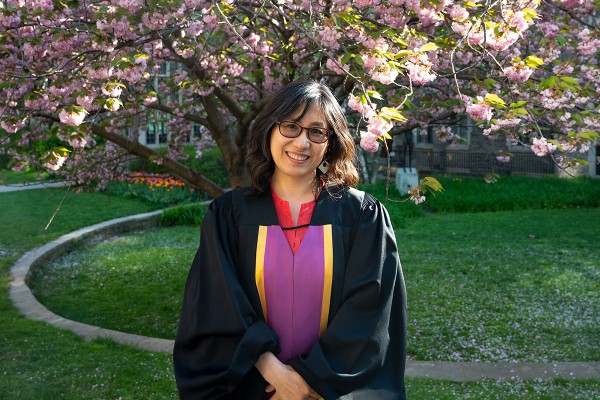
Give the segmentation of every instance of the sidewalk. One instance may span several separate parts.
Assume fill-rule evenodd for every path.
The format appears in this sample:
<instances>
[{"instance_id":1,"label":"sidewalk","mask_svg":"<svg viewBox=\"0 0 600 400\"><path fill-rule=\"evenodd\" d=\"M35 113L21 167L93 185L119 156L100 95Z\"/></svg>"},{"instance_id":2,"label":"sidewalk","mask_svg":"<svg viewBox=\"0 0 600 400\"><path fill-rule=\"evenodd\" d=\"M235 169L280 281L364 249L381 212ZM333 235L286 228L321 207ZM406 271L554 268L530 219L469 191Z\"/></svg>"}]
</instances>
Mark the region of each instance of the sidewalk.
<instances>
[{"instance_id":1,"label":"sidewalk","mask_svg":"<svg viewBox=\"0 0 600 400\"><path fill-rule=\"evenodd\" d=\"M112 230L121 232L128 230L152 226L160 215L161 211L125 217L101 223L72 232L42 246L25 253L12 267L10 273L9 296L15 306L25 317L33 320L44 321L59 328L71 330L88 341L100 337L109 338L120 344L132 345L147 351L172 352L173 340L148 337L111 330L66 319L49 311L35 298L26 283L26 277L32 265L38 265L45 260L59 255L84 240L101 232L106 233ZM546 380L558 377L568 379L587 379L600 380L600 362L561 362L539 363L510 363L506 362L492 363L488 362L478 363L452 362L415 361L409 360L406 364L406 378L419 378L440 379L458 382L478 381L487 379L496 380L524 380L539 379ZM61 186L61 181L51 184L0 186L0 193L10 191Z\"/></svg>"},{"instance_id":2,"label":"sidewalk","mask_svg":"<svg viewBox=\"0 0 600 400\"><path fill-rule=\"evenodd\" d=\"M0 185L0 193L10 192L24 190L49 188L62 187L66 186L66 183L62 181L48 181L46 182L41 182L20 184L8 185Z\"/></svg>"}]
</instances>

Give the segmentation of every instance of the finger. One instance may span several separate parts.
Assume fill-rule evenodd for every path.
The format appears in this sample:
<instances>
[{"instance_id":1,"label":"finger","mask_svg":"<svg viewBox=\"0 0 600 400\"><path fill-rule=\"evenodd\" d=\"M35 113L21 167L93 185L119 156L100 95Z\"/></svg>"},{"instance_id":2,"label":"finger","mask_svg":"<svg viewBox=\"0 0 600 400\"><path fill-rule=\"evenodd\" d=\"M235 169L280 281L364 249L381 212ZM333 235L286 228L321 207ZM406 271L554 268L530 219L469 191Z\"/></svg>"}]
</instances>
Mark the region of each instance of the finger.
<instances>
[{"instance_id":1,"label":"finger","mask_svg":"<svg viewBox=\"0 0 600 400\"><path fill-rule=\"evenodd\" d=\"M265 391L270 393L271 392L275 391L275 389L273 385L269 384L266 388Z\"/></svg>"}]
</instances>

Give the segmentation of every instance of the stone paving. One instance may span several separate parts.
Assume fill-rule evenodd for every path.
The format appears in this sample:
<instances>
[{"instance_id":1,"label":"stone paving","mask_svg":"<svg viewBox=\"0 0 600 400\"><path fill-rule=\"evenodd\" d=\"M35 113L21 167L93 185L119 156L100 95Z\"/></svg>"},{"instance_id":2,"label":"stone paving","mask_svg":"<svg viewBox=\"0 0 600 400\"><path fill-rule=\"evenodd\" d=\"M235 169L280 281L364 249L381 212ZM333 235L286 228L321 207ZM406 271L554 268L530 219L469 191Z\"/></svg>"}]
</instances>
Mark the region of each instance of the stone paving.
<instances>
[{"instance_id":1,"label":"stone paving","mask_svg":"<svg viewBox=\"0 0 600 400\"><path fill-rule=\"evenodd\" d=\"M100 223L65 235L45 245L25 253L11 269L11 281L9 291L9 295L16 308L27 318L46 322L59 328L68 329L88 340L99 338L109 338L118 343L135 346L145 350L172 353L173 340L148 337L111 330L82 323L64 318L51 312L38 302L27 285L26 280L30 270L80 244L85 240L99 234L110 234L147 228L155 226L161 211L155 211ZM407 360L405 376L412 378L424 378L441 379L459 382L477 381L487 379L500 380L521 379L519 380L562 378L600 380L600 362L563 362L541 363L494 363L436 362ZM0 193L13 191L12 187L8 190L0 185ZM27 185L20 190L32 188L39 185ZM49 187L45 184L40 187Z\"/></svg>"}]
</instances>

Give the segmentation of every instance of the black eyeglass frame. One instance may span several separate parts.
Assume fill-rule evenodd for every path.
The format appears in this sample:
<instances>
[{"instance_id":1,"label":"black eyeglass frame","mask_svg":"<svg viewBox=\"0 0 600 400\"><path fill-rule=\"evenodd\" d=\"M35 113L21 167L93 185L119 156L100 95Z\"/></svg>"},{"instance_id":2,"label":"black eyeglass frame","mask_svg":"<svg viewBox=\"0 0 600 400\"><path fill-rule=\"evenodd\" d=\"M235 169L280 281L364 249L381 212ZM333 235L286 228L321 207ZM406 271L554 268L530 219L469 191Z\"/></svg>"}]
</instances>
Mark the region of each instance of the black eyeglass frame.
<instances>
[{"instance_id":1,"label":"black eyeglass frame","mask_svg":"<svg viewBox=\"0 0 600 400\"><path fill-rule=\"evenodd\" d=\"M285 120L283 121L279 121L275 122L278 124L280 134L285 137L290 138L295 138L301 135L304 130L306 130L308 139L312 142L317 144L321 144L326 143L333 134L333 131L325 128L317 127L304 127L296 122L292 121ZM292 124L297 126L301 129L298 134L294 136L289 136L283 133L281 126L282 123L287 123ZM311 139L311 135L310 131L313 129L325 134L325 140L321 142Z\"/></svg>"}]
</instances>

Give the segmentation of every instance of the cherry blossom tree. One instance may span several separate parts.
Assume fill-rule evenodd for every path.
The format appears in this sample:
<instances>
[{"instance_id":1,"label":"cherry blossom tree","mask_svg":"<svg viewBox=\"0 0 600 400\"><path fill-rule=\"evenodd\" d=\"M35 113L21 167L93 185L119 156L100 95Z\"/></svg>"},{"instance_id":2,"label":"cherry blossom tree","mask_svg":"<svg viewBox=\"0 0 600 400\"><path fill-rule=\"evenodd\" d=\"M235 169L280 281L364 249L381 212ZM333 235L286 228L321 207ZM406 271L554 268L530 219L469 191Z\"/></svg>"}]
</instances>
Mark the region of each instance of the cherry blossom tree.
<instances>
[{"instance_id":1,"label":"cherry blossom tree","mask_svg":"<svg viewBox=\"0 0 600 400\"><path fill-rule=\"evenodd\" d=\"M260 1L138 0L4 0L0 11L0 118L2 150L14 156L16 170L30 163L40 163L52 170L65 172L73 182L103 185L122 171L124 161L133 154L164 166L175 176L215 198L224 189L182 163L184 147L193 147L197 157L211 140L221 149L233 187L247 184L242 147L248 128L271 92L294 79L309 77L328 83L345 109L362 151L376 152L390 135L401 134L467 113L493 138L503 135L532 148L536 155L553 155L562 166L584 161L566 155L586 152L598 139L598 100L600 93L598 0L484 0L462 1L438 0L264 0ZM165 152L140 144L139 135L160 119L170 131ZM438 133L449 142L460 139L441 128ZM425 200L419 190L411 194L416 203ZM194 125L203 135L202 140L191 134Z\"/></svg>"}]
</instances>

